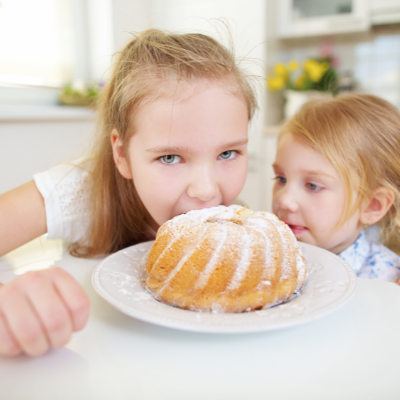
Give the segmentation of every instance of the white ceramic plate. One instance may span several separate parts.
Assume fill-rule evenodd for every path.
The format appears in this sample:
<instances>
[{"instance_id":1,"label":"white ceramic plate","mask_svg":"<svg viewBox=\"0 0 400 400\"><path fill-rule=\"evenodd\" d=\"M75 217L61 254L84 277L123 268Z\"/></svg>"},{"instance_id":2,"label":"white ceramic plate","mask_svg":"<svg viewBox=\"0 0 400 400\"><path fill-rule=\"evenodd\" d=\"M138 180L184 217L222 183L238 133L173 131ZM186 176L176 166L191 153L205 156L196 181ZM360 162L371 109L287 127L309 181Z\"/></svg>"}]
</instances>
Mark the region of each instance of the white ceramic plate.
<instances>
[{"instance_id":1,"label":"white ceramic plate","mask_svg":"<svg viewBox=\"0 0 400 400\"><path fill-rule=\"evenodd\" d=\"M119 310L128 315L147 322L166 327L190 331L216 333L238 333L264 331L287 327L310 321L327 314L345 304L353 295L356 289L356 276L351 267L340 258L332 253L311 245L301 243L301 247L308 265L308 275L306 283L300 293L291 300L283 304L264 310L237 314L229 313L214 313L189 311L173 307L157 301L151 295L143 286L143 282L147 275L145 269L147 256L153 241L136 245L120 251L104 259L95 269L92 276L92 282L95 289L105 300Z\"/></svg>"}]
</instances>

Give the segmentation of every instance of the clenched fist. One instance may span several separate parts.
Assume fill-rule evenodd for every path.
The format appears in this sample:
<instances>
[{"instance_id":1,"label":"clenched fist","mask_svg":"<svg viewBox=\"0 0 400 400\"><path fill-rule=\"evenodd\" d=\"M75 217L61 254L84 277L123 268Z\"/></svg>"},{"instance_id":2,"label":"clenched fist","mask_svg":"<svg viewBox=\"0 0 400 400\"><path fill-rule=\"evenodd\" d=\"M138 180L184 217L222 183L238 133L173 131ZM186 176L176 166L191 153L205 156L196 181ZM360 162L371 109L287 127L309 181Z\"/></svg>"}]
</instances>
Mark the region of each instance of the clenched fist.
<instances>
[{"instance_id":1,"label":"clenched fist","mask_svg":"<svg viewBox=\"0 0 400 400\"><path fill-rule=\"evenodd\" d=\"M0 354L4 355L13 356L23 353L33 356L41 355L47 351L50 346L57 347L62 347L69 341L73 332L80 330L85 326L89 316L89 300L86 293L73 277L59 267L53 267L49 269L27 273L17 278L8 284L0 287Z\"/></svg>"}]
</instances>

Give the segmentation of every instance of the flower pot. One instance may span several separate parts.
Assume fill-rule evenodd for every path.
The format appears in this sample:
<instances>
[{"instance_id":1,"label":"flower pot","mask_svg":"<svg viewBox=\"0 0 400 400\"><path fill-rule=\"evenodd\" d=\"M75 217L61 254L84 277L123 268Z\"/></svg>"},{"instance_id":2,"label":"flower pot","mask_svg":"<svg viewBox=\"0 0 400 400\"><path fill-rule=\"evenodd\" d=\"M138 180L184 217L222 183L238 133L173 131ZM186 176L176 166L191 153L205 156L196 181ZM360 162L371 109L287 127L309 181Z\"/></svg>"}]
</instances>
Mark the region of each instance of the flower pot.
<instances>
[{"instance_id":1,"label":"flower pot","mask_svg":"<svg viewBox=\"0 0 400 400\"><path fill-rule=\"evenodd\" d=\"M303 104L304 104L310 100L315 99L328 99L333 97L332 92L309 91L305 91L285 90L285 97L286 101L284 109L284 115L285 119L289 119L293 117L297 111L299 111Z\"/></svg>"}]
</instances>

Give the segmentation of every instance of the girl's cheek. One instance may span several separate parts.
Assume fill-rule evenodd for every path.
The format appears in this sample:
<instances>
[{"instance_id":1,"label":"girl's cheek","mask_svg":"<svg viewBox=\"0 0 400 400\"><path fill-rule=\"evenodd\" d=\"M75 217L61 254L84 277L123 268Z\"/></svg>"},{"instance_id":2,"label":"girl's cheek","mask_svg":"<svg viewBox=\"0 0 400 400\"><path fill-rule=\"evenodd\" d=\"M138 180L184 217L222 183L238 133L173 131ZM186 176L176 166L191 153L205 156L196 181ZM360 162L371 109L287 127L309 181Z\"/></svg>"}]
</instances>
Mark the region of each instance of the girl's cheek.
<instances>
[{"instance_id":1,"label":"girl's cheek","mask_svg":"<svg viewBox=\"0 0 400 400\"><path fill-rule=\"evenodd\" d=\"M231 174L227 177L224 178L224 185L226 185L231 193L233 198L232 201L238 196L244 187L247 176L247 163L244 161L242 161L236 170Z\"/></svg>"},{"instance_id":2,"label":"girl's cheek","mask_svg":"<svg viewBox=\"0 0 400 400\"><path fill-rule=\"evenodd\" d=\"M277 184L276 181L273 187L272 196L272 206L273 210L277 209L278 207L279 193L279 187L277 187Z\"/></svg>"}]
</instances>

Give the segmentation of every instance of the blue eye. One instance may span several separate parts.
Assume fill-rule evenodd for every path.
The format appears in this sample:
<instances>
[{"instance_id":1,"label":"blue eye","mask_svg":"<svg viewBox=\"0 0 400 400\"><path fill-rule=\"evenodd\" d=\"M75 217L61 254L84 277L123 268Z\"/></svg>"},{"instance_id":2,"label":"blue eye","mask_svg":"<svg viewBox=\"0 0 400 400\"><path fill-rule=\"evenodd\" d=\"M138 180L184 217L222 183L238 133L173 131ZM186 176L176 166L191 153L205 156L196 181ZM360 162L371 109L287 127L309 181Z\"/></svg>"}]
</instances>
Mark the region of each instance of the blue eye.
<instances>
[{"instance_id":1,"label":"blue eye","mask_svg":"<svg viewBox=\"0 0 400 400\"><path fill-rule=\"evenodd\" d=\"M273 179L275 180L282 184L285 184L286 182L286 178L282 176L277 176Z\"/></svg>"},{"instance_id":2,"label":"blue eye","mask_svg":"<svg viewBox=\"0 0 400 400\"><path fill-rule=\"evenodd\" d=\"M160 157L160 161L164 164L172 165L175 164L179 163L181 159L179 156L175 155L168 155Z\"/></svg>"},{"instance_id":3,"label":"blue eye","mask_svg":"<svg viewBox=\"0 0 400 400\"><path fill-rule=\"evenodd\" d=\"M237 152L235 151L229 150L231 151L226 151L220 154L219 157L225 160L227 160L231 159L235 156Z\"/></svg>"},{"instance_id":4,"label":"blue eye","mask_svg":"<svg viewBox=\"0 0 400 400\"><path fill-rule=\"evenodd\" d=\"M322 187L316 184L312 183L307 183L306 187L307 186L311 191L317 191L321 189L322 189Z\"/></svg>"}]
</instances>

